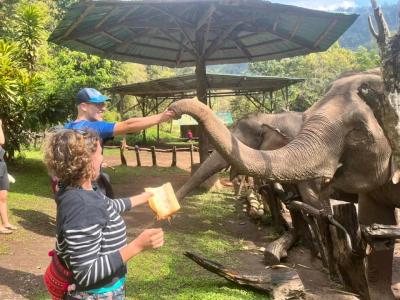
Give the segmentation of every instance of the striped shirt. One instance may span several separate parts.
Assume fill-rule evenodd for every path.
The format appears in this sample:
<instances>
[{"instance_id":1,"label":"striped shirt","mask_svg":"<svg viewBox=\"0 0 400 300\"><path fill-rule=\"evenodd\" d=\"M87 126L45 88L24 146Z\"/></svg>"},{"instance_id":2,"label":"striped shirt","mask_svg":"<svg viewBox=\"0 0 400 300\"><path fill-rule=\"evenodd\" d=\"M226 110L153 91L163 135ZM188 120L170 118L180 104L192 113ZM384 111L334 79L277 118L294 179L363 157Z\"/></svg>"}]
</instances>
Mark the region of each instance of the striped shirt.
<instances>
[{"instance_id":1,"label":"striped shirt","mask_svg":"<svg viewBox=\"0 0 400 300\"><path fill-rule=\"evenodd\" d=\"M63 189L56 195L57 209L57 221L56 250L58 255L72 273L78 290L87 290L110 286L126 275L126 267L118 250L127 244L125 223L120 214L131 208L131 202L129 198L117 199L110 199L98 191L91 191L80 189Z\"/></svg>"}]
</instances>

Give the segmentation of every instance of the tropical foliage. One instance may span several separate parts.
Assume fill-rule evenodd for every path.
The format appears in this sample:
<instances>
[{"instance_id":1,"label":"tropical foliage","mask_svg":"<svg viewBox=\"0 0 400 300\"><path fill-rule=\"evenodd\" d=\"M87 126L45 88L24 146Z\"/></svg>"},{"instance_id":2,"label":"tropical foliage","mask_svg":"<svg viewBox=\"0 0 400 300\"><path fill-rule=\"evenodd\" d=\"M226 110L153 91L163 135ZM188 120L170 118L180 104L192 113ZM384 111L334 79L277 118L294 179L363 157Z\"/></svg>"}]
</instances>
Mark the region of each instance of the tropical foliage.
<instances>
[{"instance_id":1,"label":"tropical foliage","mask_svg":"<svg viewBox=\"0 0 400 300\"><path fill-rule=\"evenodd\" d=\"M304 83L295 85L289 88L289 97L290 101L288 104L281 93L276 93L273 101L268 103L267 111L278 111L290 109L291 110L303 111L321 98L329 84L341 74L348 71L361 71L377 67L379 66L379 56L376 50L369 50L364 47L360 47L355 51L340 47L337 42L331 48L324 52L310 54L306 56L302 56L274 61L259 62L250 64L250 70L254 73L260 75L305 78ZM249 102L238 99L232 102L232 109L237 117L256 108Z\"/></svg>"},{"instance_id":2,"label":"tropical foliage","mask_svg":"<svg viewBox=\"0 0 400 300\"><path fill-rule=\"evenodd\" d=\"M75 0L37 0L33 1L23 0L5 0L0 3L0 118L2 119L7 141L6 146L8 157L13 158L15 151L21 150L21 145L28 144L33 134L55 124L64 122L74 115L74 97L79 89L85 86L95 87L101 90L116 84L121 84L168 76L173 73L170 69L158 67L145 67L141 65L124 63L108 60L63 48L47 42L48 36L64 13ZM119 113L113 112L108 117L116 120L121 118ZM126 108L131 105L132 99L124 99ZM118 110L117 102L121 99L115 99L111 106Z\"/></svg>"}]
</instances>

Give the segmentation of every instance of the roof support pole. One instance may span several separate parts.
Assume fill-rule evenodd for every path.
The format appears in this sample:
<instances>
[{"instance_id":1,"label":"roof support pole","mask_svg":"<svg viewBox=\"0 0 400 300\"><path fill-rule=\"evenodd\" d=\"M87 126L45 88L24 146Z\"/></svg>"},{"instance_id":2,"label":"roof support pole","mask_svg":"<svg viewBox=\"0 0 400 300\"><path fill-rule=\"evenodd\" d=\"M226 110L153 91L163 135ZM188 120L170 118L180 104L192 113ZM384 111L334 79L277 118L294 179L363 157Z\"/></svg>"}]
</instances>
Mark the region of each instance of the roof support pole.
<instances>
[{"instance_id":1,"label":"roof support pole","mask_svg":"<svg viewBox=\"0 0 400 300\"><path fill-rule=\"evenodd\" d=\"M204 56L201 56L197 58L195 73L196 75L196 89L198 100L207 105L207 87L206 68ZM199 146L200 162L205 161L208 156L209 143L207 135L203 126L199 124L200 129L199 134Z\"/></svg>"}]
</instances>

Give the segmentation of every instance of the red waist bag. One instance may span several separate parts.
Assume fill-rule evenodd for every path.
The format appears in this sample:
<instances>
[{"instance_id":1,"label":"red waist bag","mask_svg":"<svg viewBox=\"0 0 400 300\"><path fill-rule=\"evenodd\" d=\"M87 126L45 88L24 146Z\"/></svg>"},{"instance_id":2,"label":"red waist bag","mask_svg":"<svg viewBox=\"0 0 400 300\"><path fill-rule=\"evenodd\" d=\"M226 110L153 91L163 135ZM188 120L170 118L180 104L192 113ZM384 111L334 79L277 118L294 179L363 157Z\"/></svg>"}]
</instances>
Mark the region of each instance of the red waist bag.
<instances>
[{"instance_id":1,"label":"red waist bag","mask_svg":"<svg viewBox=\"0 0 400 300\"><path fill-rule=\"evenodd\" d=\"M65 268L59 259L57 255L55 250L52 250L47 254L52 257L49 266L48 266L44 275L44 282L46 286L48 291L52 296L52 300L62 300L64 296L68 289L68 287L72 282L73 277L72 272Z\"/></svg>"}]
</instances>

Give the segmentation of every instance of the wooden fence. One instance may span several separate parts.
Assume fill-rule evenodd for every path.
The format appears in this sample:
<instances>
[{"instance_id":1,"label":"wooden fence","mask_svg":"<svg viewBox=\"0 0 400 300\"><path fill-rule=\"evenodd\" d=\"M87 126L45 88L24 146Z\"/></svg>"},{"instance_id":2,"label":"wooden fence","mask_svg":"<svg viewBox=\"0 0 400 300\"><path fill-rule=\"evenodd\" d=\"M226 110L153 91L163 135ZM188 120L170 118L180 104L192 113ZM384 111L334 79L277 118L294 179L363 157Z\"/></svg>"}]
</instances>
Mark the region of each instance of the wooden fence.
<instances>
[{"instance_id":1,"label":"wooden fence","mask_svg":"<svg viewBox=\"0 0 400 300\"><path fill-rule=\"evenodd\" d=\"M120 156L122 165L127 166L127 162L125 154L125 151L135 151L137 166L140 167L142 166L141 157L141 152L150 152L152 159L152 166L157 166L157 153L171 153L172 162L171 163L171 167L176 167L177 163L177 152L190 152L191 167L194 163L194 158L193 153L199 151L198 147L191 144L189 147L178 147L174 146L169 149L158 149L153 146L149 147L151 148L139 147L138 145L132 146L128 146L123 140L120 146L104 146L104 148L109 149L120 149Z\"/></svg>"}]
</instances>

